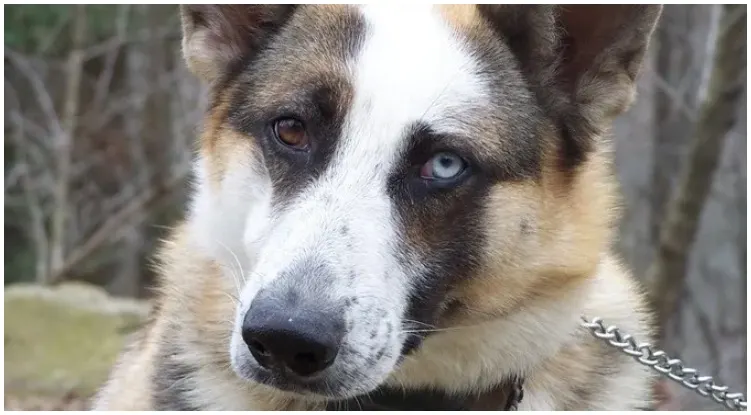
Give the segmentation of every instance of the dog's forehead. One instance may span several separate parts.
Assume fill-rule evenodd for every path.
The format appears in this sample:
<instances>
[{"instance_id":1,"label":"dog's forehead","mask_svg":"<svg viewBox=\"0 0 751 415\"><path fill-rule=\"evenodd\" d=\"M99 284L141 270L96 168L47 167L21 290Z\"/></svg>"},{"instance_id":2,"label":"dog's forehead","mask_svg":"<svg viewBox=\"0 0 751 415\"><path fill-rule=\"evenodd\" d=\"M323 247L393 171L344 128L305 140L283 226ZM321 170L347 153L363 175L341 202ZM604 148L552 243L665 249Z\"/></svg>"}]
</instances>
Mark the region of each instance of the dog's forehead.
<instances>
[{"instance_id":1,"label":"dog's forehead","mask_svg":"<svg viewBox=\"0 0 751 415\"><path fill-rule=\"evenodd\" d=\"M353 150L358 146L365 151L376 151L393 154L402 148L409 135L409 129L417 123L428 126L437 133L454 134L462 130L471 114L487 105L487 84L478 72L478 63L460 35L438 7L413 4L399 10L377 5L365 5L357 8L364 22L361 47L348 64L353 98L348 109L342 136L341 148ZM352 154L363 154L352 150Z\"/></svg>"},{"instance_id":2,"label":"dog's forehead","mask_svg":"<svg viewBox=\"0 0 751 415\"><path fill-rule=\"evenodd\" d=\"M355 98L350 119L367 118L386 135L396 138L401 131L392 131L418 121L428 124L435 130L450 130L456 127L452 121L484 102L486 89L477 73L477 63L460 38L438 8L424 5L411 5L400 11L376 5L360 6L360 12L366 22L363 45L353 64L353 86Z\"/></svg>"},{"instance_id":3,"label":"dog's forehead","mask_svg":"<svg viewBox=\"0 0 751 415\"><path fill-rule=\"evenodd\" d=\"M475 103L481 104L484 98L485 86L477 72L477 63L463 41L437 8L423 5L413 5L399 11L376 5L368 5L359 8L366 22L363 44L359 54L355 57L353 88L356 96L370 105L374 111L381 111L388 114L373 114L387 116L391 123L415 121L419 119L435 124L449 121L444 118L445 112L467 110Z\"/></svg>"}]
</instances>

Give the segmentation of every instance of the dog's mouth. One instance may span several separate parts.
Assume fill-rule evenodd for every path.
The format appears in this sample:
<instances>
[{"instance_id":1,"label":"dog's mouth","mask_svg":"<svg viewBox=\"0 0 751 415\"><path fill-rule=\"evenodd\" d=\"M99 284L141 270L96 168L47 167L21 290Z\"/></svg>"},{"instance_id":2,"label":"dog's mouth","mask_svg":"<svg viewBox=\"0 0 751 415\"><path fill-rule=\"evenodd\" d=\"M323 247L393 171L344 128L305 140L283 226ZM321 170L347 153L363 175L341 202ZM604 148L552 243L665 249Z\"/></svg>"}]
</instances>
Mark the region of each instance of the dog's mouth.
<instances>
[{"instance_id":1,"label":"dog's mouth","mask_svg":"<svg viewBox=\"0 0 751 415\"><path fill-rule=\"evenodd\" d=\"M367 355L354 347L344 344L331 365L322 371L310 374L302 374L281 362L269 360L249 353L242 359L243 363L238 365L236 360L233 365L237 374L241 377L314 402L327 402L345 400L370 393L382 386L388 376L394 371L398 369L407 357L415 353L421 346L424 336L416 334L411 334L406 336L399 346L381 346L376 353ZM391 354L386 349L392 349L396 352Z\"/></svg>"},{"instance_id":2,"label":"dog's mouth","mask_svg":"<svg viewBox=\"0 0 751 415\"><path fill-rule=\"evenodd\" d=\"M367 373L367 367L359 370L348 370L345 363L343 368L335 368L310 376L301 376L285 367L258 367L253 369L250 375L253 381L272 387L281 391L293 394L311 401L326 401L347 399L370 392L380 386L382 381L373 380L374 376ZM401 355L395 366L402 362Z\"/></svg>"},{"instance_id":3,"label":"dog's mouth","mask_svg":"<svg viewBox=\"0 0 751 415\"><path fill-rule=\"evenodd\" d=\"M259 368L252 373L252 379L256 382L272 387L281 391L294 394L312 401L323 401L333 399L345 399L343 384L342 385L334 379L330 379L329 376L301 377L285 368L280 368L273 371L265 368Z\"/></svg>"}]
</instances>

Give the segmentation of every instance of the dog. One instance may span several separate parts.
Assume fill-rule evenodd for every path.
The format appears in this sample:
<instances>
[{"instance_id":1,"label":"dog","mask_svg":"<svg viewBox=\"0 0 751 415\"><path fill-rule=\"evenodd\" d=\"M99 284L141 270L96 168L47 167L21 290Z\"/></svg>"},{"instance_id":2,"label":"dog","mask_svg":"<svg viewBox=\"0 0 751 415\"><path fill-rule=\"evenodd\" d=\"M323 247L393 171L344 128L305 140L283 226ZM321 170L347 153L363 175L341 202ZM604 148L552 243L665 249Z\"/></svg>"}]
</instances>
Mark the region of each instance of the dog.
<instances>
[{"instance_id":1,"label":"dog","mask_svg":"<svg viewBox=\"0 0 751 415\"><path fill-rule=\"evenodd\" d=\"M552 410L629 410L650 407L653 379L648 370L580 328L580 316L597 316L644 341L651 339L653 323L644 291L611 252L618 202L608 135L613 120L633 102L636 80L662 7L657 5L401 5L396 9L375 5L182 5L183 55L190 70L209 86L210 100L200 135L193 191L186 220L175 228L158 253L160 277L152 320L127 346L92 406L102 410L292 410L391 408L429 408Z\"/></svg>"}]
</instances>

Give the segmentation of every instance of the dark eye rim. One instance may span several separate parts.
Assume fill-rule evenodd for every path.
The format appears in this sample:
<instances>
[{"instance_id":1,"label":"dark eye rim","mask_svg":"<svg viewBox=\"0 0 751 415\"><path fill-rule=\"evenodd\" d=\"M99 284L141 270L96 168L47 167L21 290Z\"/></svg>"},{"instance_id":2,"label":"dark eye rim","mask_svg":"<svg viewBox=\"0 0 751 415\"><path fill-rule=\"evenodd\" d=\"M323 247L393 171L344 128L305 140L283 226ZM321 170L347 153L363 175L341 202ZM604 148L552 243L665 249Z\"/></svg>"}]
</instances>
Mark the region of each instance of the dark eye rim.
<instances>
[{"instance_id":1,"label":"dark eye rim","mask_svg":"<svg viewBox=\"0 0 751 415\"><path fill-rule=\"evenodd\" d=\"M278 127L279 123L283 121L292 121L300 123L305 132L306 135L309 135L306 125L300 118L292 115L278 116L269 123L269 128L271 136L273 136L274 140L284 148L292 151L301 153L310 151L311 145L309 136L307 137L307 141L305 145L300 147L288 144L279 136Z\"/></svg>"}]
</instances>

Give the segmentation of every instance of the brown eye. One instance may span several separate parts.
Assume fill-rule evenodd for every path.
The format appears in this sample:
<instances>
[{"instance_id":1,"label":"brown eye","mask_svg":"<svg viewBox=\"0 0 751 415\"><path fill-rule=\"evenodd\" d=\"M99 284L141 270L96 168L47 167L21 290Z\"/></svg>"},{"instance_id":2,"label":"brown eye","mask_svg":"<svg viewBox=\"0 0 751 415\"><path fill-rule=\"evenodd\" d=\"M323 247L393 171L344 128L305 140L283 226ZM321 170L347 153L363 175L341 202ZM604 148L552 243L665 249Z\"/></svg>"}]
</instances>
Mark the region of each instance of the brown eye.
<instances>
[{"instance_id":1,"label":"brown eye","mask_svg":"<svg viewBox=\"0 0 751 415\"><path fill-rule=\"evenodd\" d=\"M290 118L287 118L276 121L274 125L274 131L276 138L288 146L298 149L305 149L308 145L308 137L303 123L295 119Z\"/></svg>"}]
</instances>

